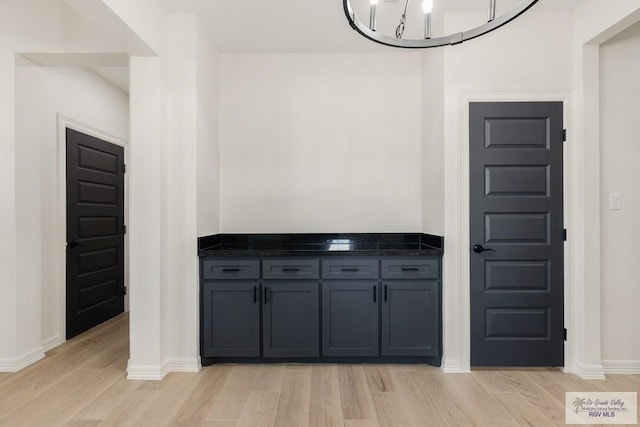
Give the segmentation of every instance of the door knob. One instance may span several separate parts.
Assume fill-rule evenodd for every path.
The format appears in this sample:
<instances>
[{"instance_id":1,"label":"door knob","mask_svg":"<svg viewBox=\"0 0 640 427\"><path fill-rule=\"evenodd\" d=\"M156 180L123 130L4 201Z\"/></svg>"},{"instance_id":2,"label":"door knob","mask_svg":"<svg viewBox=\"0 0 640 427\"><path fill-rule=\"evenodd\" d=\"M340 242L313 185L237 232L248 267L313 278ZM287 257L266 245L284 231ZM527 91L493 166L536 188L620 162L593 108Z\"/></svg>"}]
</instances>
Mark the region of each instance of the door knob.
<instances>
[{"instance_id":1,"label":"door knob","mask_svg":"<svg viewBox=\"0 0 640 427\"><path fill-rule=\"evenodd\" d=\"M472 248L475 253L481 253L487 251L494 251L495 253L495 250L490 248L484 248L482 245L478 244L477 244L472 247Z\"/></svg>"},{"instance_id":2,"label":"door knob","mask_svg":"<svg viewBox=\"0 0 640 427\"><path fill-rule=\"evenodd\" d=\"M73 241L69 241L67 244L67 247L70 249L80 246L85 246L84 244L79 242L80 241L74 240Z\"/></svg>"}]
</instances>

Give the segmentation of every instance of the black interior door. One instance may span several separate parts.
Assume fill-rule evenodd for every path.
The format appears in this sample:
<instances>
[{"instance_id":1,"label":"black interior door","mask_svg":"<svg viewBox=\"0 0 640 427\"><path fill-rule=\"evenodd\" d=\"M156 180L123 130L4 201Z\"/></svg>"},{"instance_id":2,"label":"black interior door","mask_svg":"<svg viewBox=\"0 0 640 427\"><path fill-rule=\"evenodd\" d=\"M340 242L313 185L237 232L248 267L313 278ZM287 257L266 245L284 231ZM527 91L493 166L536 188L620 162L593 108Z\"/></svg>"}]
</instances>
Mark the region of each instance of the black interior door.
<instances>
[{"instance_id":1,"label":"black interior door","mask_svg":"<svg viewBox=\"0 0 640 427\"><path fill-rule=\"evenodd\" d=\"M66 128L67 166L67 247L66 298L67 340L124 311L124 148L71 129Z\"/></svg>"},{"instance_id":2,"label":"black interior door","mask_svg":"<svg viewBox=\"0 0 640 427\"><path fill-rule=\"evenodd\" d=\"M563 366L563 177L563 107L561 102L536 102L532 103L471 103L470 108L470 163L471 361L472 366Z\"/></svg>"}]
</instances>

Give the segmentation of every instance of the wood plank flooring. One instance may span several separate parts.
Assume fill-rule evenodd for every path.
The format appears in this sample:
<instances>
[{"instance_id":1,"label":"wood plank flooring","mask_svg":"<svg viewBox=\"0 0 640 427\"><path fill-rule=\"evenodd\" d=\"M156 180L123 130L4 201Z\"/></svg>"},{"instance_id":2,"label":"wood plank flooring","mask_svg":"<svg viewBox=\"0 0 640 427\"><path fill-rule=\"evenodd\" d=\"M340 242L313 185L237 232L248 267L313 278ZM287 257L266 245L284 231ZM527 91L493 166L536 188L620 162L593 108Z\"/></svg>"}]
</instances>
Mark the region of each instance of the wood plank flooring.
<instances>
[{"instance_id":1,"label":"wood plank flooring","mask_svg":"<svg viewBox=\"0 0 640 427\"><path fill-rule=\"evenodd\" d=\"M204 368L200 373L171 373L161 382L126 380L125 370L128 357L128 317L125 313L50 351L45 359L16 374L0 374L0 426L166 426L255 427L259 426L294 427L472 426L547 426L564 425L564 392L569 391L640 391L640 376L610 375L606 381L585 381L557 370L475 370L469 374L443 374L440 369L422 365L325 365L321 364L255 365L216 365Z\"/></svg>"}]
</instances>

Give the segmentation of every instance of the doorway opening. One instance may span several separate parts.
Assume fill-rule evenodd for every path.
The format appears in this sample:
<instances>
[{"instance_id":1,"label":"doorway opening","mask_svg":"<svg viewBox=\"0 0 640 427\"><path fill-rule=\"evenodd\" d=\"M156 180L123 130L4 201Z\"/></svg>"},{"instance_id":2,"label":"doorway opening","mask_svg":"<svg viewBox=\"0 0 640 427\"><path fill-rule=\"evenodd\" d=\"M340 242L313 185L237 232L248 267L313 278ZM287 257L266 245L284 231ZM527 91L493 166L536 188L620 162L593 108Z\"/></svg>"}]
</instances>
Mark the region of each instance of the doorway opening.
<instances>
[{"instance_id":1,"label":"doorway opening","mask_svg":"<svg viewBox=\"0 0 640 427\"><path fill-rule=\"evenodd\" d=\"M67 129L105 141L123 150L123 158L127 158L129 126L128 59L127 54L49 54L29 53L16 55L16 141L17 212L21 219L17 229L18 238L24 241L24 249L18 254L30 262L20 262L26 268L18 274L29 279L23 291L25 301L30 301L32 314L41 320L33 323L34 332L41 337L42 352L50 351L81 330L67 327L67 243L76 240L79 244L74 250L81 254L82 250L107 240L107 236L98 234L113 226L106 215L100 220L94 222L78 217L74 224L77 233L86 233L79 239L67 239L67 146ZM111 280L107 278L101 282L85 283L83 292L85 299L79 311L85 310L106 298L105 293ZM77 186L77 197L85 197L87 188L101 189L103 199L90 202L104 207L109 192L107 186L99 187L99 178L91 186ZM94 174L108 176L108 167L104 159L85 159L88 150L82 150L80 162L94 162ZM84 257L81 275L105 268L103 259ZM125 236L123 255L121 287L128 284L127 242ZM128 212L128 188L124 183L121 196L124 209L122 224L126 224ZM81 164L82 174L92 168ZM125 297L123 310L128 311L128 302ZM90 212L89 217L98 217Z\"/></svg>"}]
</instances>

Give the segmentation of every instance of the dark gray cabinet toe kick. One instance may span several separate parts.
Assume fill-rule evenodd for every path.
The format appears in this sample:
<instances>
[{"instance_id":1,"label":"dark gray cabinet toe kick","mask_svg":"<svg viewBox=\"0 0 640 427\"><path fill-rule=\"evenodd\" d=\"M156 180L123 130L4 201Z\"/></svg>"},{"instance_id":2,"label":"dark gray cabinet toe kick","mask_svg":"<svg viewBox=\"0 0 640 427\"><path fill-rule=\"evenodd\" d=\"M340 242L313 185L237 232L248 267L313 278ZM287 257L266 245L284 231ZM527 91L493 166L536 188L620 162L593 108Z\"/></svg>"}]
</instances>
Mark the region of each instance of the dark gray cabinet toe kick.
<instances>
[{"instance_id":1,"label":"dark gray cabinet toe kick","mask_svg":"<svg viewBox=\"0 0 640 427\"><path fill-rule=\"evenodd\" d=\"M380 256L362 257L344 256L287 258L283 257L239 258L204 256L200 260L201 304L201 354L203 366L218 362L267 363L271 362L426 363L439 366L441 361L442 335L441 304L441 256L416 256L406 257Z\"/></svg>"}]
</instances>

